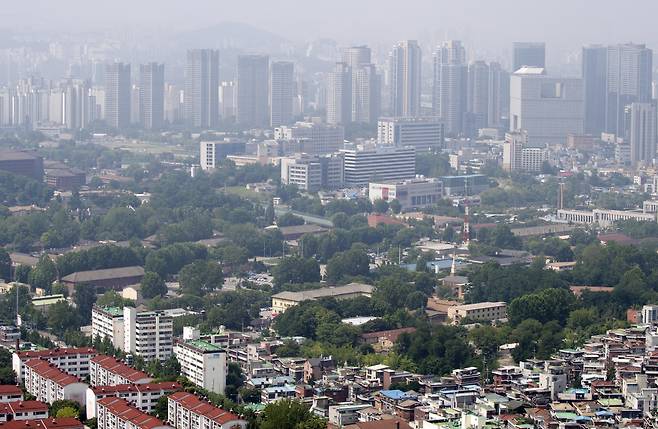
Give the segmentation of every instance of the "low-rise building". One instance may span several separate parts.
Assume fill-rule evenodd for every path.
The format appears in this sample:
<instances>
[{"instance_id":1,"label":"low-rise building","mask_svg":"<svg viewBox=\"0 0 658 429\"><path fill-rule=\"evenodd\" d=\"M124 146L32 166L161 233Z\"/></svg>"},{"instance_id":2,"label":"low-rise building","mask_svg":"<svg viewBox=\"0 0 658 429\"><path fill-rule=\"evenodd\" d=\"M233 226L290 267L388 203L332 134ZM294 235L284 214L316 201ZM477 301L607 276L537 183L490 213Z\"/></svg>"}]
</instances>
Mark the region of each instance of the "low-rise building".
<instances>
[{"instance_id":1,"label":"low-rise building","mask_svg":"<svg viewBox=\"0 0 658 429\"><path fill-rule=\"evenodd\" d=\"M278 293L272 296L272 310L274 314L279 314L291 307L297 305L301 302L309 300L315 300L326 297L330 297L338 300L354 298L360 296L371 297L374 286L358 283L352 283L342 286L331 287L295 292L286 291Z\"/></svg>"},{"instance_id":2,"label":"low-rise building","mask_svg":"<svg viewBox=\"0 0 658 429\"><path fill-rule=\"evenodd\" d=\"M85 271L76 272L63 277L60 282L68 287L70 296L74 294L76 285L93 285L98 293L109 290L121 291L123 287L134 284L140 283L144 275L144 271L143 267L135 266L127 267Z\"/></svg>"},{"instance_id":3,"label":"low-rise building","mask_svg":"<svg viewBox=\"0 0 658 429\"><path fill-rule=\"evenodd\" d=\"M72 417L62 417L58 418L54 417L48 417L50 418L23 420L15 420L6 422L2 424L2 429L84 429L85 427L80 421Z\"/></svg>"},{"instance_id":4,"label":"low-rise building","mask_svg":"<svg viewBox=\"0 0 658 429\"><path fill-rule=\"evenodd\" d=\"M111 386L101 386L89 387L86 392L86 411L87 419L93 418L97 416L97 404L99 400L113 397L125 399L133 406L144 412L151 413L154 409L161 397L182 390L181 385L175 382L160 382L158 383L134 384L123 384Z\"/></svg>"},{"instance_id":5,"label":"low-rise building","mask_svg":"<svg viewBox=\"0 0 658 429\"><path fill-rule=\"evenodd\" d=\"M418 177L417 178L398 181L378 182L373 182L369 183L369 198L371 202L378 200L382 200L388 202L396 200L400 203L402 211L406 211L423 208L437 204L443 198L443 188L442 183L439 179Z\"/></svg>"},{"instance_id":6,"label":"low-rise building","mask_svg":"<svg viewBox=\"0 0 658 429\"><path fill-rule=\"evenodd\" d=\"M158 419L130 405L126 400L121 398L112 397L110 398L104 398L98 401L97 425L98 429L171 429L170 426Z\"/></svg>"},{"instance_id":7,"label":"low-rise building","mask_svg":"<svg viewBox=\"0 0 658 429\"><path fill-rule=\"evenodd\" d=\"M24 383L26 391L34 396L37 400L50 404L59 400L71 400L77 402L82 405L85 403L85 394L88 386L78 378L65 372L54 365L45 360L37 359L32 359L25 362L24 369Z\"/></svg>"},{"instance_id":8,"label":"low-rise building","mask_svg":"<svg viewBox=\"0 0 658 429\"><path fill-rule=\"evenodd\" d=\"M172 424L174 428L179 429L246 429L248 421L241 419L238 415L214 406L192 394L187 392L178 392L168 396L168 422Z\"/></svg>"},{"instance_id":9,"label":"low-rise building","mask_svg":"<svg viewBox=\"0 0 658 429\"><path fill-rule=\"evenodd\" d=\"M90 360L89 382L91 386L108 386L126 384L143 384L150 383L153 379L147 374L133 368L111 356L103 355L99 355Z\"/></svg>"},{"instance_id":10,"label":"low-rise building","mask_svg":"<svg viewBox=\"0 0 658 429\"><path fill-rule=\"evenodd\" d=\"M657 218L655 213L646 213L641 211L621 210L595 209L591 211L567 209L561 209L557 211L557 219L560 221L578 224L597 224L602 227L607 227L612 226L615 222L625 220L633 220L641 222L656 222Z\"/></svg>"},{"instance_id":11,"label":"low-rise building","mask_svg":"<svg viewBox=\"0 0 658 429\"><path fill-rule=\"evenodd\" d=\"M181 374L185 376L196 385L209 391L220 394L224 394L226 383L226 375L227 367L225 350L215 345L199 339L177 343L174 349L174 353L181 366Z\"/></svg>"},{"instance_id":12,"label":"low-rise building","mask_svg":"<svg viewBox=\"0 0 658 429\"><path fill-rule=\"evenodd\" d=\"M472 321L491 321L504 319L507 317L506 306L506 302L480 302L482 303L466 304L452 306L448 308L448 318L451 319L453 324L459 324L461 321L466 319Z\"/></svg>"},{"instance_id":13,"label":"low-rise building","mask_svg":"<svg viewBox=\"0 0 658 429\"><path fill-rule=\"evenodd\" d=\"M411 147L380 146L372 148L361 147L353 149L347 149L340 151L344 154L345 183L350 186L366 186L369 182L399 180L412 178L416 176L415 153L415 149Z\"/></svg>"},{"instance_id":14,"label":"low-rise building","mask_svg":"<svg viewBox=\"0 0 658 429\"><path fill-rule=\"evenodd\" d=\"M6 403L10 402L23 401L24 398L22 389L17 385L0 385L0 403Z\"/></svg>"},{"instance_id":15,"label":"low-rise building","mask_svg":"<svg viewBox=\"0 0 658 429\"><path fill-rule=\"evenodd\" d=\"M19 381L23 380L24 365L28 360L37 359L44 360L54 365L67 373L80 378L86 378L89 374L89 361L98 354L96 350L92 348L82 347L84 348L59 348L36 351L20 351L12 353L12 368L16 374Z\"/></svg>"},{"instance_id":16,"label":"low-rise building","mask_svg":"<svg viewBox=\"0 0 658 429\"><path fill-rule=\"evenodd\" d=\"M29 401L22 401L0 403L0 423L15 420L24 420L48 418L49 410L48 404L38 401L31 400Z\"/></svg>"}]
</instances>

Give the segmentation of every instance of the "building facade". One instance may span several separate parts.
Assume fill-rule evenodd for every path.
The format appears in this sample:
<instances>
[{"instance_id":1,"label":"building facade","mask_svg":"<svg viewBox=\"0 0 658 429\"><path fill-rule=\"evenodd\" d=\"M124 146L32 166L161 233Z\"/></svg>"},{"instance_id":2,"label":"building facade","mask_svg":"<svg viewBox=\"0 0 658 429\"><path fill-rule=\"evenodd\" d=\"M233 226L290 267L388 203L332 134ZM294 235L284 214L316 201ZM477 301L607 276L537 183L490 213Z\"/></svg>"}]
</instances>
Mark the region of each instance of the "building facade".
<instances>
[{"instance_id":1,"label":"building facade","mask_svg":"<svg viewBox=\"0 0 658 429\"><path fill-rule=\"evenodd\" d=\"M214 406L207 402L190 393L184 392L178 392L168 396L168 422L176 429L246 429L248 422L233 413Z\"/></svg>"},{"instance_id":2,"label":"building facade","mask_svg":"<svg viewBox=\"0 0 658 429\"><path fill-rule=\"evenodd\" d=\"M187 60L185 72L184 101L184 117L188 125L195 128L211 128L217 125L219 118L219 51L210 49L195 49L187 51Z\"/></svg>"},{"instance_id":3,"label":"building facade","mask_svg":"<svg viewBox=\"0 0 658 429\"><path fill-rule=\"evenodd\" d=\"M399 43L393 47L389 57L390 101L389 111L392 116L400 117L398 116L410 117L419 116L421 113L420 107L421 103L420 98L422 81L421 77L422 57L422 52L416 40L407 40Z\"/></svg>"},{"instance_id":4,"label":"building facade","mask_svg":"<svg viewBox=\"0 0 658 429\"><path fill-rule=\"evenodd\" d=\"M172 355L173 347L173 317L162 312L158 311L138 312L135 308L129 307L124 307L124 351L127 353L133 353L139 355L147 361L156 359L165 360Z\"/></svg>"},{"instance_id":5,"label":"building facade","mask_svg":"<svg viewBox=\"0 0 658 429\"><path fill-rule=\"evenodd\" d=\"M174 349L174 353L181 366L181 373L196 385L211 392L224 395L226 384L226 377L227 367L226 354L225 350L215 345L199 339L177 343Z\"/></svg>"},{"instance_id":6,"label":"building facade","mask_svg":"<svg viewBox=\"0 0 658 429\"><path fill-rule=\"evenodd\" d=\"M430 150L443 147L444 141L444 123L437 117L418 117L416 118L380 118L378 122L377 131L377 141L379 145L385 145L401 147L412 146L418 151Z\"/></svg>"},{"instance_id":7,"label":"building facade","mask_svg":"<svg viewBox=\"0 0 658 429\"><path fill-rule=\"evenodd\" d=\"M350 186L360 186L367 185L370 181L395 180L407 179L415 177L415 149L412 147L399 147L380 146L373 148L361 148L340 150L344 157L344 167L345 183Z\"/></svg>"},{"instance_id":8,"label":"building facade","mask_svg":"<svg viewBox=\"0 0 658 429\"><path fill-rule=\"evenodd\" d=\"M369 183L369 198L371 202L378 200L383 200L389 202L393 200L399 201L403 212L435 205L443 198L443 189L442 182L437 179L423 177L399 181L381 182L373 182Z\"/></svg>"},{"instance_id":9,"label":"building facade","mask_svg":"<svg viewBox=\"0 0 658 429\"><path fill-rule=\"evenodd\" d=\"M137 370L118 360L112 356L103 355L99 355L90 360L89 365L89 380L91 386L110 386L128 384L144 384L149 383L153 380L149 375L141 371Z\"/></svg>"}]
</instances>

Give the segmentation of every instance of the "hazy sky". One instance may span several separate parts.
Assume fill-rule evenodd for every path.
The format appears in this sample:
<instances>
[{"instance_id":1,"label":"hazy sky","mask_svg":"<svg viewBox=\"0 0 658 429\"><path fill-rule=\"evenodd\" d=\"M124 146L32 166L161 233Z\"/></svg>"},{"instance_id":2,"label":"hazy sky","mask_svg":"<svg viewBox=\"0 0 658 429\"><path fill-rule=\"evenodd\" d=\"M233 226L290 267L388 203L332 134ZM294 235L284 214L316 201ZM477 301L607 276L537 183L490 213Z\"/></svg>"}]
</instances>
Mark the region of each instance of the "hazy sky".
<instances>
[{"instance_id":1,"label":"hazy sky","mask_svg":"<svg viewBox=\"0 0 658 429\"><path fill-rule=\"evenodd\" d=\"M398 39L417 38L433 41L445 38L460 38L469 46L485 50L507 47L512 40L543 40L557 50L578 49L584 43L603 43L623 41L645 42L652 47L658 47L658 32L656 28L658 0L414 0L329 0L325 1L281 0L3 0L0 12L0 26L19 29L91 29L95 27L106 29L129 26L138 29L186 30L205 27L225 21L245 22L296 41L310 41L320 37L331 37L342 43L356 42L385 43Z\"/></svg>"}]
</instances>

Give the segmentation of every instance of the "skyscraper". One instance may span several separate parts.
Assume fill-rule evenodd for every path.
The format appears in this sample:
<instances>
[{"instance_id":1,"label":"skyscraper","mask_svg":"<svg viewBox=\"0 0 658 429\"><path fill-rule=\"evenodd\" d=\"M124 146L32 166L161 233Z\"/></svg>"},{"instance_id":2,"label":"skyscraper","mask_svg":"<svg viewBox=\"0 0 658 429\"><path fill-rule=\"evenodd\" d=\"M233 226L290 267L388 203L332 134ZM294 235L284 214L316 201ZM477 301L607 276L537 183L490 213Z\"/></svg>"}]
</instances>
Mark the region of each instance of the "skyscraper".
<instances>
[{"instance_id":1,"label":"skyscraper","mask_svg":"<svg viewBox=\"0 0 658 429\"><path fill-rule=\"evenodd\" d=\"M105 114L105 120L109 126L120 129L130 125L131 111L131 65L118 62L106 65L105 78L105 106L104 110Z\"/></svg>"},{"instance_id":2,"label":"skyscraper","mask_svg":"<svg viewBox=\"0 0 658 429\"><path fill-rule=\"evenodd\" d=\"M362 65L371 64L371 49L366 46L354 46L352 47L344 48L342 51L342 62L353 68L356 68Z\"/></svg>"},{"instance_id":3,"label":"skyscraper","mask_svg":"<svg viewBox=\"0 0 658 429\"><path fill-rule=\"evenodd\" d=\"M187 51L187 62L185 75L184 106L185 118L188 125L197 128L207 128L216 126L219 118L219 103L218 99L219 77L219 51L208 49L195 49Z\"/></svg>"},{"instance_id":4,"label":"skyscraper","mask_svg":"<svg viewBox=\"0 0 658 429\"><path fill-rule=\"evenodd\" d=\"M564 78L546 76L544 68L530 67L523 67L511 75L510 90L510 131L526 130L530 140L538 145L551 144L565 144L569 134L581 135L583 131L583 97L582 78Z\"/></svg>"},{"instance_id":5,"label":"skyscraper","mask_svg":"<svg viewBox=\"0 0 658 429\"><path fill-rule=\"evenodd\" d=\"M651 163L656 157L657 122L658 121L655 103L632 103L630 106L630 121L629 128L631 156L631 162L634 166L640 163Z\"/></svg>"},{"instance_id":6,"label":"skyscraper","mask_svg":"<svg viewBox=\"0 0 658 429\"><path fill-rule=\"evenodd\" d=\"M545 43L541 42L537 43L533 42L513 42L513 65L512 72L515 72L523 66L545 68Z\"/></svg>"},{"instance_id":7,"label":"skyscraper","mask_svg":"<svg viewBox=\"0 0 658 429\"><path fill-rule=\"evenodd\" d=\"M139 116L140 124L146 129L158 129L162 127L164 119L164 64L152 63L140 65L139 107Z\"/></svg>"},{"instance_id":8,"label":"skyscraper","mask_svg":"<svg viewBox=\"0 0 658 429\"><path fill-rule=\"evenodd\" d=\"M369 47L365 46L354 46L342 49L342 62L346 64L350 67L352 84L351 85L352 90L351 109L351 121L358 123L367 123L374 124L377 120L380 114L381 104L381 79L374 65L371 61L371 51Z\"/></svg>"},{"instance_id":9,"label":"skyscraper","mask_svg":"<svg viewBox=\"0 0 658 429\"><path fill-rule=\"evenodd\" d=\"M605 130L606 118L606 95L607 91L606 87L607 77L607 57L608 47L597 45L583 47L582 52L582 66L581 66L584 90L584 130L586 134L599 135Z\"/></svg>"},{"instance_id":10,"label":"skyscraper","mask_svg":"<svg viewBox=\"0 0 658 429\"><path fill-rule=\"evenodd\" d=\"M362 64L352 70L352 121L358 123L363 123L372 124L376 123L380 115L381 109L381 78L373 64Z\"/></svg>"},{"instance_id":11,"label":"skyscraper","mask_svg":"<svg viewBox=\"0 0 658 429\"><path fill-rule=\"evenodd\" d=\"M444 43L435 50L434 57L433 102L433 111L434 115L441 117L445 123L445 130L447 134L459 135L464 131L463 122L466 111L468 66L467 68L465 50L460 41L449 41Z\"/></svg>"},{"instance_id":12,"label":"skyscraper","mask_svg":"<svg viewBox=\"0 0 658 429\"><path fill-rule=\"evenodd\" d=\"M390 112L393 116L400 117L398 116L412 117L420 115L421 75L422 53L417 41L413 40L408 40L401 42L394 46L390 54L389 62L390 70Z\"/></svg>"},{"instance_id":13,"label":"skyscraper","mask_svg":"<svg viewBox=\"0 0 658 429\"><path fill-rule=\"evenodd\" d=\"M463 127L469 136L475 136L475 133L478 129L487 127L489 122L488 116L489 110L489 95L490 67L485 61L475 61L468 66L467 104L468 126Z\"/></svg>"},{"instance_id":14,"label":"skyscraper","mask_svg":"<svg viewBox=\"0 0 658 429\"><path fill-rule=\"evenodd\" d=\"M277 62L273 62L271 66L270 83L270 126L275 127L282 125L287 125L291 123L293 116L293 99L295 95L294 66L292 62L281 61Z\"/></svg>"},{"instance_id":15,"label":"skyscraper","mask_svg":"<svg viewBox=\"0 0 658 429\"><path fill-rule=\"evenodd\" d=\"M606 122L605 126L606 132L613 133L620 137L627 137L627 132L625 128L624 113L626 107L635 102L644 103L651 100L652 65L652 50L647 48L643 45L631 44L608 46L607 55L607 77L606 108Z\"/></svg>"},{"instance_id":16,"label":"skyscraper","mask_svg":"<svg viewBox=\"0 0 658 429\"><path fill-rule=\"evenodd\" d=\"M508 72L502 68L500 64L496 62L489 63L489 95L488 100L489 104L488 115L488 126L496 128L506 127L507 123L503 123L503 118L509 118L509 88L510 76Z\"/></svg>"},{"instance_id":17,"label":"skyscraper","mask_svg":"<svg viewBox=\"0 0 658 429\"><path fill-rule=\"evenodd\" d=\"M352 119L352 78L351 69L346 63L338 62L329 74L328 78L327 93L327 123L333 125L350 123Z\"/></svg>"},{"instance_id":18,"label":"skyscraper","mask_svg":"<svg viewBox=\"0 0 658 429\"><path fill-rule=\"evenodd\" d=\"M237 110L236 115L237 123L244 126L265 127L269 125L268 109L269 57L264 55L241 55L238 57L237 74Z\"/></svg>"}]
</instances>

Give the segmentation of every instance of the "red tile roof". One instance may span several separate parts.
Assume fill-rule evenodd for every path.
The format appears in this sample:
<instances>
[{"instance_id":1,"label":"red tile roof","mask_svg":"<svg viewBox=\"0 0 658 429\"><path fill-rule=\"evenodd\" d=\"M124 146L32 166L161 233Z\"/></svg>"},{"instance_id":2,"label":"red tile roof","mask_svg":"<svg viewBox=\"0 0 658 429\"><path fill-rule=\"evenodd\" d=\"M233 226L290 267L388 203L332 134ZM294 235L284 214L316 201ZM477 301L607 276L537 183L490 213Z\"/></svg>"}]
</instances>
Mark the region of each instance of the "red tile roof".
<instances>
[{"instance_id":1,"label":"red tile roof","mask_svg":"<svg viewBox=\"0 0 658 429\"><path fill-rule=\"evenodd\" d=\"M120 393L127 393L133 391L139 392L152 391L156 391L173 392L182 390L182 386L178 383L174 382L160 382L156 383L134 384L121 384L110 386L99 386L91 387L92 391L97 395L112 395Z\"/></svg>"},{"instance_id":2,"label":"red tile roof","mask_svg":"<svg viewBox=\"0 0 658 429\"><path fill-rule=\"evenodd\" d=\"M65 418L49 418L41 419L19 420L14 420L0 424L3 429L83 429L84 427L81 422L74 418L67 417Z\"/></svg>"},{"instance_id":3,"label":"red tile roof","mask_svg":"<svg viewBox=\"0 0 658 429\"><path fill-rule=\"evenodd\" d=\"M130 405L125 399L111 397L98 400L98 407L105 407L107 411L116 416L122 420L127 421L142 429L152 429L158 427L167 426L164 422Z\"/></svg>"},{"instance_id":4,"label":"red tile roof","mask_svg":"<svg viewBox=\"0 0 658 429\"><path fill-rule=\"evenodd\" d=\"M51 357L59 357L75 355L82 354L89 354L95 356L98 352L93 348L83 347L85 348L61 348L49 349L37 351L21 351L17 353L19 357L23 360L31 359L36 358L47 359Z\"/></svg>"},{"instance_id":5,"label":"red tile roof","mask_svg":"<svg viewBox=\"0 0 658 429\"><path fill-rule=\"evenodd\" d=\"M169 399L177 402L187 409L196 414L205 416L206 417L221 425L222 425L228 422L242 420L239 416L202 400L193 394L186 392L178 392L169 396Z\"/></svg>"},{"instance_id":6,"label":"red tile roof","mask_svg":"<svg viewBox=\"0 0 658 429\"><path fill-rule=\"evenodd\" d=\"M135 369L111 356L103 355L99 355L90 360L108 371L118 375L133 383L137 382L144 379L152 379L149 375L144 372Z\"/></svg>"},{"instance_id":7,"label":"red tile roof","mask_svg":"<svg viewBox=\"0 0 658 429\"><path fill-rule=\"evenodd\" d=\"M49 408L48 405L40 401L15 401L11 402L5 403L0 403L0 414L14 414L17 412L48 412Z\"/></svg>"},{"instance_id":8,"label":"red tile roof","mask_svg":"<svg viewBox=\"0 0 658 429\"><path fill-rule=\"evenodd\" d=\"M22 391L20 387L16 385L0 385L0 395L21 394L22 394Z\"/></svg>"},{"instance_id":9,"label":"red tile roof","mask_svg":"<svg viewBox=\"0 0 658 429\"><path fill-rule=\"evenodd\" d=\"M77 377L67 374L52 364L45 360L37 359L29 359L24 365L42 377L53 381L58 385L63 387L75 383L79 383L80 381Z\"/></svg>"}]
</instances>

